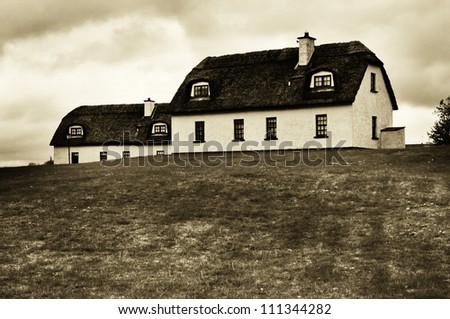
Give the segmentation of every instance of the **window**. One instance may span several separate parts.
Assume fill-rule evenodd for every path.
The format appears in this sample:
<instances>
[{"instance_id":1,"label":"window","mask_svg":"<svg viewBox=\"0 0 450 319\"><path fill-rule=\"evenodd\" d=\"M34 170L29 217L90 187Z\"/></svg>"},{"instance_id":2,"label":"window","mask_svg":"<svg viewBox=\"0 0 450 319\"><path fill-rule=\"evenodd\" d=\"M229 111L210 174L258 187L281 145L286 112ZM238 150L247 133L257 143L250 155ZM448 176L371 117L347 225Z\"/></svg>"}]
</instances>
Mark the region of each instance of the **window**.
<instances>
[{"instance_id":1,"label":"window","mask_svg":"<svg viewBox=\"0 0 450 319\"><path fill-rule=\"evenodd\" d=\"M130 151L123 151L122 156L123 154L123 158L130 158Z\"/></svg>"},{"instance_id":2,"label":"window","mask_svg":"<svg viewBox=\"0 0 450 319\"><path fill-rule=\"evenodd\" d=\"M105 151L101 151L100 154L100 161L108 160L107 159L107 152Z\"/></svg>"},{"instance_id":3,"label":"window","mask_svg":"<svg viewBox=\"0 0 450 319\"><path fill-rule=\"evenodd\" d=\"M73 125L75 126L70 126L69 130L69 134L71 138L82 137L83 135L83 128L79 125Z\"/></svg>"},{"instance_id":4,"label":"window","mask_svg":"<svg viewBox=\"0 0 450 319\"><path fill-rule=\"evenodd\" d=\"M73 135L82 135L82 128L80 127L72 127L70 131L70 134Z\"/></svg>"},{"instance_id":5,"label":"window","mask_svg":"<svg viewBox=\"0 0 450 319\"><path fill-rule=\"evenodd\" d=\"M372 116L372 139L378 139L377 132L377 118L376 116Z\"/></svg>"},{"instance_id":6,"label":"window","mask_svg":"<svg viewBox=\"0 0 450 319\"><path fill-rule=\"evenodd\" d=\"M191 97L196 98L207 98L210 96L210 92L209 85L207 82L200 82L193 84L191 92Z\"/></svg>"},{"instance_id":7,"label":"window","mask_svg":"<svg viewBox=\"0 0 450 319\"><path fill-rule=\"evenodd\" d=\"M318 114L320 115L316 115L316 138L324 138L328 137L327 134L327 115L325 114Z\"/></svg>"},{"instance_id":8,"label":"window","mask_svg":"<svg viewBox=\"0 0 450 319\"><path fill-rule=\"evenodd\" d=\"M324 75L322 76L314 76L314 86L315 88L322 87L331 87L331 75Z\"/></svg>"},{"instance_id":9,"label":"window","mask_svg":"<svg viewBox=\"0 0 450 319\"><path fill-rule=\"evenodd\" d=\"M71 163L74 164L78 164L79 162L79 152L72 152L71 155Z\"/></svg>"},{"instance_id":10,"label":"window","mask_svg":"<svg viewBox=\"0 0 450 319\"><path fill-rule=\"evenodd\" d=\"M208 85L196 85L198 86L194 86L194 97L205 97L209 96L208 92L209 90Z\"/></svg>"},{"instance_id":11,"label":"window","mask_svg":"<svg viewBox=\"0 0 450 319\"><path fill-rule=\"evenodd\" d=\"M334 89L334 82L333 73L329 71L320 71L312 75L312 77L310 83L310 88L319 91L333 91Z\"/></svg>"},{"instance_id":12,"label":"window","mask_svg":"<svg viewBox=\"0 0 450 319\"><path fill-rule=\"evenodd\" d=\"M242 119L235 119L234 122L234 141L244 141L244 120Z\"/></svg>"},{"instance_id":13,"label":"window","mask_svg":"<svg viewBox=\"0 0 450 319\"><path fill-rule=\"evenodd\" d=\"M154 124L153 127L152 133L155 134L167 134L167 125L164 123L156 123L158 124Z\"/></svg>"},{"instance_id":14,"label":"window","mask_svg":"<svg viewBox=\"0 0 450 319\"><path fill-rule=\"evenodd\" d=\"M277 118L275 117L268 117L270 118L266 118L266 136L265 140L276 140L277 138Z\"/></svg>"},{"instance_id":15,"label":"window","mask_svg":"<svg viewBox=\"0 0 450 319\"><path fill-rule=\"evenodd\" d=\"M195 142L198 143L205 142L205 134L204 121L197 121L199 122L195 122Z\"/></svg>"},{"instance_id":16,"label":"window","mask_svg":"<svg viewBox=\"0 0 450 319\"><path fill-rule=\"evenodd\" d=\"M370 87L371 92L377 93L376 86L376 73L371 73L371 89Z\"/></svg>"},{"instance_id":17,"label":"window","mask_svg":"<svg viewBox=\"0 0 450 319\"><path fill-rule=\"evenodd\" d=\"M164 155L164 150L158 150L156 153L156 155Z\"/></svg>"}]
</instances>

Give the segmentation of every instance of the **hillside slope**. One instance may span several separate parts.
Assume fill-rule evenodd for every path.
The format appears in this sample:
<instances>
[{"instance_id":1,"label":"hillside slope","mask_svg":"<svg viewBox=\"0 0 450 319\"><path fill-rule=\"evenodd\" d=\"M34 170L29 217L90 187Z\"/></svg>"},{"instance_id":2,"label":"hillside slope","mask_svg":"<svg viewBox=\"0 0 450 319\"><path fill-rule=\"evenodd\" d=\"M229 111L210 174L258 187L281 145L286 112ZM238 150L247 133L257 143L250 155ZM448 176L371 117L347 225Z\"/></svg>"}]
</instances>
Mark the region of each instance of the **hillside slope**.
<instances>
[{"instance_id":1,"label":"hillside slope","mask_svg":"<svg viewBox=\"0 0 450 319\"><path fill-rule=\"evenodd\" d=\"M300 163L286 168L285 163L292 153L273 157L273 161L258 162L258 157L267 159L270 154L234 157L228 153L221 163L216 158L188 163L179 160L167 166L155 166L155 159L141 168L142 160L133 159L129 167L93 164L12 168L0 169L1 233L0 298L330 298L449 298L450 270L449 212L450 208L450 147L417 147L401 151L345 150L340 152L349 165L330 164L332 154L319 151L309 153L314 164L319 159L328 159L325 164L310 166Z\"/></svg>"}]
</instances>

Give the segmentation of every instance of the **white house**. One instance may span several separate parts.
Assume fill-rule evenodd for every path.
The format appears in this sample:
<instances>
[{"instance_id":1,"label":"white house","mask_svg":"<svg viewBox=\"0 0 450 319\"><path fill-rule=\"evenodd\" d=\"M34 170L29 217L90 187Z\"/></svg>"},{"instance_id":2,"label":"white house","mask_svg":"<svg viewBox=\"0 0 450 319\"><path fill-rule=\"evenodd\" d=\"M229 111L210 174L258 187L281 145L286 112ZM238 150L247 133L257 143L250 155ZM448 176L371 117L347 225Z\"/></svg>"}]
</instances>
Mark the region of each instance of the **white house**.
<instances>
[{"instance_id":1,"label":"white house","mask_svg":"<svg viewBox=\"0 0 450 319\"><path fill-rule=\"evenodd\" d=\"M169 107L172 118L172 140L173 152L195 152L241 150L294 149L309 147L342 147L380 148L383 144L379 138L389 138L391 147L403 148L405 143L400 134L394 135L389 133L405 129L385 130L392 127L393 111L398 109L392 87L383 64L372 51L359 42L337 43L314 46L315 39L306 34L298 39L299 47L206 58L189 73L175 95Z\"/></svg>"},{"instance_id":2,"label":"white house","mask_svg":"<svg viewBox=\"0 0 450 319\"><path fill-rule=\"evenodd\" d=\"M188 74L169 104L156 104L149 99L142 104L82 106L75 109L64 117L49 144L54 146L54 163L73 163L172 153L252 150L348 147L371 148L404 148L404 128L393 128L393 111L398 109L394 93L383 63L368 48L358 41L327 44L316 46L314 38L306 34L298 39L298 47L205 58Z\"/></svg>"}]
</instances>

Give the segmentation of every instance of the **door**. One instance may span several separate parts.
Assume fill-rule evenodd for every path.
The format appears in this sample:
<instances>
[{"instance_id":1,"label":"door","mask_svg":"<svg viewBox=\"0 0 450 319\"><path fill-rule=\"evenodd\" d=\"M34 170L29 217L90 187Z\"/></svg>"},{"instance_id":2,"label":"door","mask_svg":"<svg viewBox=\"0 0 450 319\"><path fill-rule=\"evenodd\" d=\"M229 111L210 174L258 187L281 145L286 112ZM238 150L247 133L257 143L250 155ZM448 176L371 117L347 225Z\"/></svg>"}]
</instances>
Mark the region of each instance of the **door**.
<instances>
[{"instance_id":1,"label":"door","mask_svg":"<svg viewBox=\"0 0 450 319\"><path fill-rule=\"evenodd\" d=\"M76 164L79 163L79 153L77 152L72 152L71 155L71 162L72 164Z\"/></svg>"}]
</instances>

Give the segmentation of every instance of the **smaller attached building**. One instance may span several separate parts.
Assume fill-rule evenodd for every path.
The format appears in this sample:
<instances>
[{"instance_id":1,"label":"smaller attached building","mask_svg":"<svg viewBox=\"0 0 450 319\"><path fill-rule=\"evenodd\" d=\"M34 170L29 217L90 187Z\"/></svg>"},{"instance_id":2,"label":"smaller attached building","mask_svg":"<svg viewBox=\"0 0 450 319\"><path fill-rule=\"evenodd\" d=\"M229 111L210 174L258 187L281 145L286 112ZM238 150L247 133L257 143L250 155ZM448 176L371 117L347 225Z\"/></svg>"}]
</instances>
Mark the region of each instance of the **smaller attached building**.
<instances>
[{"instance_id":1,"label":"smaller attached building","mask_svg":"<svg viewBox=\"0 0 450 319\"><path fill-rule=\"evenodd\" d=\"M401 149L405 148L405 127L391 127L383 129L382 129L380 133L380 145L382 149Z\"/></svg>"},{"instance_id":2,"label":"smaller attached building","mask_svg":"<svg viewBox=\"0 0 450 319\"><path fill-rule=\"evenodd\" d=\"M98 105L80 106L69 113L63 118L50 143L54 148L54 158L55 164L72 164L154 155L170 153L171 117L166 111L168 104L157 104L149 99L142 104Z\"/></svg>"}]
</instances>

